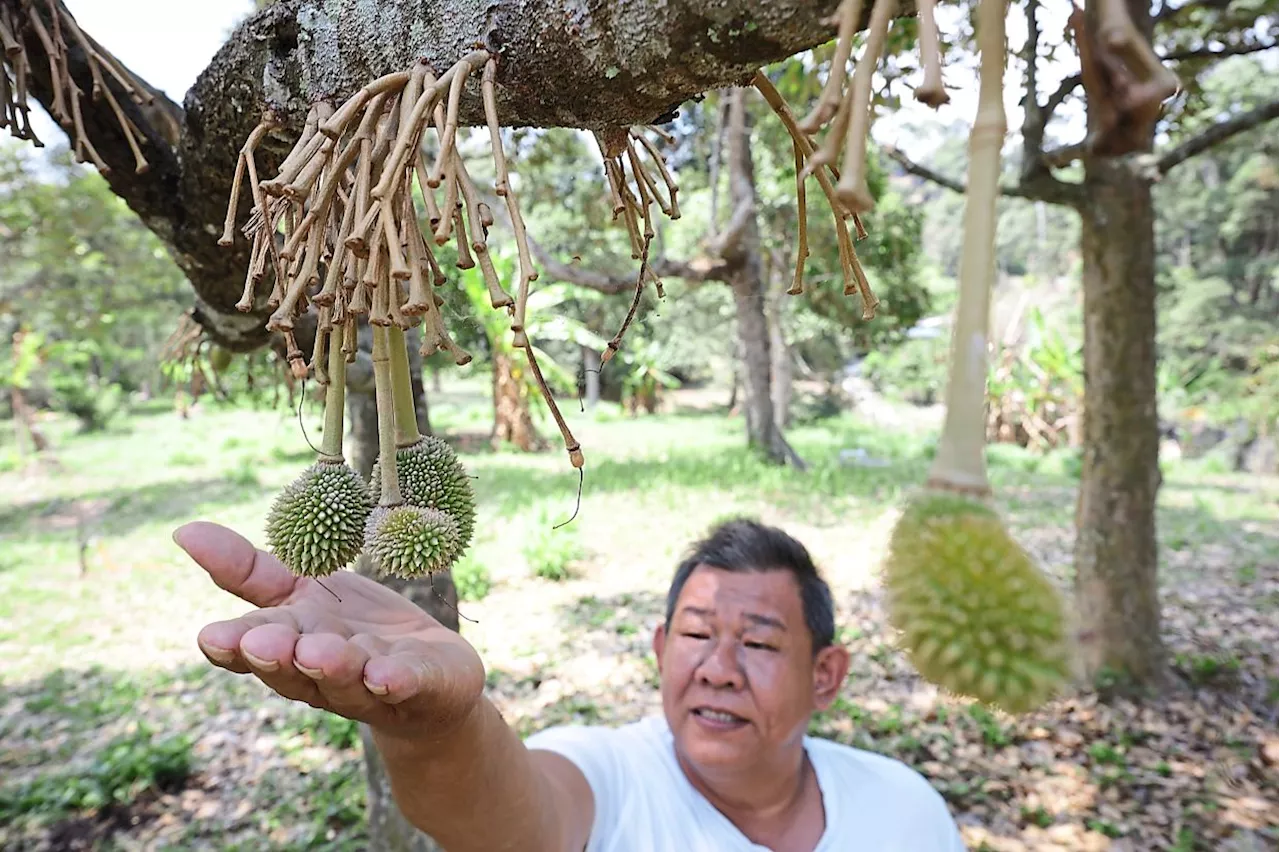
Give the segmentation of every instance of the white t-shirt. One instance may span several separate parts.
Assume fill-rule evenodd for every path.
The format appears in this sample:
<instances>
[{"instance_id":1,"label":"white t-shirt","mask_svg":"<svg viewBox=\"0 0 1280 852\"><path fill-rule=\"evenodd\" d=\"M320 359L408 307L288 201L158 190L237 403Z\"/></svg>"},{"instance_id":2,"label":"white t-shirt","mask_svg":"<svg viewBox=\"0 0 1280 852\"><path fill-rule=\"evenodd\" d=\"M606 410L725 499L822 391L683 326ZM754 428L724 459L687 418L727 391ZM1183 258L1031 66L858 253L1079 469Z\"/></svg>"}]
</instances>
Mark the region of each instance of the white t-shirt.
<instances>
[{"instance_id":1,"label":"white t-shirt","mask_svg":"<svg viewBox=\"0 0 1280 852\"><path fill-rule=\"evenodd\" d=\"M655 716L617 728L598 726L565 726L546 729L525 739L527 747L560 753L579 767L593 792L595 811L587 852L768 852L765 847L752 843L690 784L676 760L672 735L664 717ZM921 775L899 761L820 738L806 737L805 746L822 794L827 826L814 852L964 852L964 845L944 800Z\"/></svg>"}]
</instances>

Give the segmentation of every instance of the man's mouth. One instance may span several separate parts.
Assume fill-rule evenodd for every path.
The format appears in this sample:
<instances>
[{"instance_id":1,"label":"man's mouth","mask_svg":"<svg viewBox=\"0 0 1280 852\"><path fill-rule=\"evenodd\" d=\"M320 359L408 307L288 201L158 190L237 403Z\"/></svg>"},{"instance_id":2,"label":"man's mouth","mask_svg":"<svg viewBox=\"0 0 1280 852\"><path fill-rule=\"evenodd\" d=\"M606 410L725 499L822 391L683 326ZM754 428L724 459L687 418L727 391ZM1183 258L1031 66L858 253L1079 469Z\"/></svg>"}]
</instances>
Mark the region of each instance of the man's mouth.
<instances>
[{"instance_id":1,"label":"man's mouth","mask_svg":"<svg viewBox=\"0 0 1280 852\"><path fill-rule=\"evenodd\" d=\"M705 707L698 707L693 710L693 714L702 720L716 726L732 727L745 724L746 720L741 717L729 712Z\"/></svg>"}]
</instances>

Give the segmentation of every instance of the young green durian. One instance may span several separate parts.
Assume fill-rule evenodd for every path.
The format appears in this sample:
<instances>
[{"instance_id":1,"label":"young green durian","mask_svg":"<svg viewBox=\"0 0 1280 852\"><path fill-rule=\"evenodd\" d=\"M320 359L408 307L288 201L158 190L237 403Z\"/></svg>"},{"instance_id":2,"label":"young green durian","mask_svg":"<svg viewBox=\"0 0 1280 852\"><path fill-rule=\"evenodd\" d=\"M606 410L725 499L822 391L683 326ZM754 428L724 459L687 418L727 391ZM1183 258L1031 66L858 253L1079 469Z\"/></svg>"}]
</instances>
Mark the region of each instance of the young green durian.
<instances>
[{"instance_id":1,"label":"young green durian","mask_svg":"<svg viewBox=\"0 0 1280 852\"><path fill-rule=\"evenodd\" d=\"M449 568L461 554L463 547L458 520L440 509L415 505L408 501L401 487L406 478L400 469L399 458L405 447L398 452L397 445L403 443L415 446L424 443L417 430L412 404L404 338L399 328L374 327L373 358L379 426L379 457L374 470L380 497L378 505L369 516L364 533L364 546L376 571L407 579L426 576ZM409 470L411 484L419 470ZM410 460L418 454L410 452Z\"/></svg>"},{"instance_id":2,"label":"young green durian","mask_svg":"<svg viewBox=\"0 0 1280 852\"><path fill-rule=\"evenodd\" d=\"M438 510L402 504L394 507L378 507L370 514L365 535L365 548L377 571L405 579L424 577L449 568L459 555L461 547L457 524L450 516Z\"/></svg>"},{"instance_id":3,"label":"young green durian","mask_svg":"<svg viewBox=\"0 0 1280 852\"><path fill-rule=\"evenodd\" d=\"M266 539L272 553L294 574L311 577L322 577L349 565L360 552L364 539L364 529L373 507L361 476L341 460L321 459L308 468L279 494L273 503L266 521Z\"/></svg>"},{"instance_id":4,"label":"young green durian","mask_svg":"<svg viewBox=\"0 0 1280 852\"><path fill-rule=\"evenodd\" d=\"M324 436L318 460L280 493L273 503L266 521L266 539L271 552L294 574L310 577L323 577L347 566L358 555L363 544L363 534L373 503L359 474L346 464L342 452L345 361L341 352L343 327L335 325L329 334L328 366L329 382L326 391Z\"/></svg>"},{"instance_id":5,"label":"young green durian","mask_svg":"<svg viewBox=\"0 0 1280 852\"><path fill-rule=\"evenodd\" d=\"M1065 617L1056 588L1036 567L1027 553L1011 538L995 511L976 500L954 494L923 492L909 503L891 534L885 580L890 618L901 631L901 641L912 664L925 678L956 693L969 695L1011 713L1027 712L1047 700L1070 672L1064 643Z\"/></svg>"},{"instance_id":6,"label":"young green durian","mask_svg":"<svg viewBox=\"0 0 1280 852\"><path fill-rule=\"evenodd\" d=\"M1069 675L1065 609L1056 589L1011 537L989 502L990 489L984 464L986 351L991 282L994 277L995 207L1001 143L1007 130L1002 98L1005 32L1002 0L979 0L977 39L981 50L979 108L970 137L969 191L966 200L959 298L953 331L944 428L926 489L910 499L892 533L882 570L889 621L900 632L900 642L919 674L940 687L1014 713L1031 710L1052 696Z\"/></svg>"},{"instance_id":7,"label":"young green durian","mask_svg":"<svg viewBox=\"0 0 1280 852\"><path fill-rule=\"evenodd\" d=\"M417 440L407 446L399 446L396 452L396 463L401 496L407 504L443 512L455 520L462 550L469 546L473 534L476 515L476 502L470 479L463 465L447 442L435 436L419 436ZM371 487L379 490L381 481L380 461L375 461L371 478Z\"/></svg>"},{"instance_id":8,"label":"young green durian","mask_svg":"<svg viewBox=\"0 0 1280 852\"><path fill-rule=\"evenodd\" d=\"M476 514L476 503L469 476L453 450L444 440L434 436L424 436L419 432L412 398L409 367L403 332L393 325L388 331L389 362L395 415L395 455L399 489L402 500L408 505L442 511L455 521L460 541L460 552L469 546L474 529ZM379 499L382 486L381 461L380 457L374 464L370 479L370 487L375 500Z\"/></svg>"}]
</instances>

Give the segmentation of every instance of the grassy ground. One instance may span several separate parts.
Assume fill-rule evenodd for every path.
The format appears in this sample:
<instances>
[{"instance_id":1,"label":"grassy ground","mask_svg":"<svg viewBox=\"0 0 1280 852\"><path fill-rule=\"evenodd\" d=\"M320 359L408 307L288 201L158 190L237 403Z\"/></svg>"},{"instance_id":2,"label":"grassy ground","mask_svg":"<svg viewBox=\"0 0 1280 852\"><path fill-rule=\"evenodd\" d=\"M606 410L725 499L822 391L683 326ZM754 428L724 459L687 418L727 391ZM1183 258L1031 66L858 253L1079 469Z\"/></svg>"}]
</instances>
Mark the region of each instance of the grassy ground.
<instances>
[{"instance_id":1,"label":"grassy ground","mask_svg":"<svg viewBox=\"0 0 1280 852\"><path fill-rule=\"evenodd\" d=\"M630 420L607 407L595 414L566 411L587 455L585 489L576 521L553 531L574 509L578 481L560 450L532 457L465 446L481 504L476 544L454 575L466 595L464 631L490 666L490 693L523 732L559 722L626 721L658 708L649 642L671 571L685 545L718 517L745 512L784 526L808 544L838 593L841 636L854 651L854 668L839 705L814 723L814 732L899 757L921 770L948 799L972 849L1236 849L1276 848L1277 482L1178 465L1167 470L1159 517L1166 637L1181 683L1168 697L1141 706L1076 692L1023 719L1004 718L938 694L916 678L892 645L879 605L875 566L898 499L924 477L930 427L874 426L851 416L798 426L791 439L813 467L807 474L766 468L744 453L741 421L702 411ZM250 681L208 668L194 647L194 634L206 621L238 615L245 607L213 587L170 541L172 528L198 517L230 524L257 541L272 495L310 461L295 413L207 408L184 420L163 406L137 413L105 434L81 437L54 423L60 470L0 472L0 847L7 849L363 849L363 780L355 726L317 711L289 706ZM993 476L1013 530L1065 589L1069 584L1074 487L1070 457L1036 459L1002 446L991 453ZM446 436L474 436L487 428L487 401L480 383L458 381L432 397L432 424ZM840 463L841 453L859 447L875 464ZM303 413L307 435L318 442L319 418Z\"/></svg>"}]
</instances>

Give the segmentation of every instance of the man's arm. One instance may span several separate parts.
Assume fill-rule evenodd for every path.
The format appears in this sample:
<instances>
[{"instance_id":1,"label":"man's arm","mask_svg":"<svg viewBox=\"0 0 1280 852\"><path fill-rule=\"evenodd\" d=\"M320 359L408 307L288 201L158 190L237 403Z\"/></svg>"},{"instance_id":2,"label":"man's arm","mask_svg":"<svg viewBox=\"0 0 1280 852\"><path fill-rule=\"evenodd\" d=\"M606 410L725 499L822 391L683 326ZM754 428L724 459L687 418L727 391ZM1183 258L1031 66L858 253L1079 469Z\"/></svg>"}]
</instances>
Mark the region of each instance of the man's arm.
<instances>
[{"instance_id":1,"label":"man's arm","mask_svg":"<svg viewBox=\"0 0 1280 852\"><path fill-rule=\"evenodd\" d=\"M571 761L553 752L527 749L490 701L482 697L472 712L456 729L441 736L406 738L373 731L374 740L385 763L396 802L407 819L451 852L520 850L524 852L582 852L588 840L594 814L592 792L582 772Z\"/></svg>"},{"instance_id":2,"label":"man's arm","mask_svg":"<svg viewBox=\"0 0 1280 852\"><path fill-rule=\"evenodd\" d=\"M196 642L214 666L255 676L279 695L368 724L385 763L397 805L409 821L453 852L517 850L532 852L582 852L593 820L593 797L584 774L565 757L525 746L484 695L485 667L473 647L402 596L364 576L342 570L326 578L326 588L309 579L294 577L276 559L227 528L198 522L179 529L174 538L220 587L257 607L242 617L205 625Z\"/></svg>"}]
</instances>

